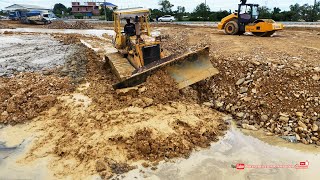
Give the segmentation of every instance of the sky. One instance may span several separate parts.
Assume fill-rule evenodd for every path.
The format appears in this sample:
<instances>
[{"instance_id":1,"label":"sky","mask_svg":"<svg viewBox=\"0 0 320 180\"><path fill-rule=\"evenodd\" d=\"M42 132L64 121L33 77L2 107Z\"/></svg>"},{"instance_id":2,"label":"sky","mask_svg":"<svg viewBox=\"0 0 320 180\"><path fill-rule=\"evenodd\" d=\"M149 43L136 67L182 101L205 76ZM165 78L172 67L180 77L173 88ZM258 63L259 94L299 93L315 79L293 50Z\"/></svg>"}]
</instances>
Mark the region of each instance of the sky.
<instances>
[{"instance_id":1,"label":"sky","mask_svg":"<svg viewBox=\"0 0 320 180\"><path fill-rule=\"evenodd\" d=\"M71 0L60 0L56 1L50 0L0 0L0 9L4 9L4 8L13 4L25 4L36 5L41 6L47 8L53 8L55 3L61 3L68 7L72 6L71 5ZM297 3L302 4L308 3L309 4L313 4L315 0L248 0L248 3L252 3L259 4L262 6L266 6L270 8L276 7L280 7L280 9L284 10L288 10L290 5ZM158 4L159 0L107 0L105 1L110 2L119 6L119 8L137 7L154 8L159 8ZM206 0L207 5L209 5L210 9L215 11L222 10L230 10L234 11L237 7L237 5L241 0ZM177 6L184 6L186 9L186 11L192 12L197 5L206 1L204 0L168 0L174 5L173 10L176 10ZM82 3L87 1L84 0L77 0ZM96 2L104 0L88 0Z\"/></svg>"}]
</instances>

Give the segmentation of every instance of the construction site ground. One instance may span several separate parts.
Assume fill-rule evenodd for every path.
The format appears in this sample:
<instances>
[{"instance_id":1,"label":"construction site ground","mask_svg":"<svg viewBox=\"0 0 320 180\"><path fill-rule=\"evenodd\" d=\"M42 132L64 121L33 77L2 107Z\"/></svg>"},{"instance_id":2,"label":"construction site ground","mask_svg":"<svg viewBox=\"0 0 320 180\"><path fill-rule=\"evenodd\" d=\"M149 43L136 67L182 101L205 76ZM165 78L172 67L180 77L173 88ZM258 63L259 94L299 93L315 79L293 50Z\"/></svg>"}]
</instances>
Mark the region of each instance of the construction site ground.
<instances>
[{"instance_id":1,"label":"construction site ground","mask_svg":"<svg viewBox=\"0 0 320 180\"><path fill-rule=\"evenodd\" d=\"M113 90L112 85L118 81L104 61L104 54L112 51L112 26L105 27L101 24L76 23L76 31L63 23L47 26L20 25L9 21L0 21L0 52L0 169L0 178L14 179L21 177L33 179L94 179L98 178L141 179L193 179L207 177L230 179L285 179L318 178L320 137L320 33L318 29L309 29L293 28L278 32L273 37L267 38L255 37L249 34L241 36L229 36L213 27L199 27L164 23L152 25L153 33L161 36L165 54L182 54L206 46L210 46L210 61L220 72L219 74L179 91L174 82L163 69L150 77L147 82L138 87L124 90ZM295 165L307 160L310 164L307 169L287 168L271 168L236 170L235 165L239 163L258 165ZM62 30L50 30L58 28Z\"/></svg>"}]
</instances>

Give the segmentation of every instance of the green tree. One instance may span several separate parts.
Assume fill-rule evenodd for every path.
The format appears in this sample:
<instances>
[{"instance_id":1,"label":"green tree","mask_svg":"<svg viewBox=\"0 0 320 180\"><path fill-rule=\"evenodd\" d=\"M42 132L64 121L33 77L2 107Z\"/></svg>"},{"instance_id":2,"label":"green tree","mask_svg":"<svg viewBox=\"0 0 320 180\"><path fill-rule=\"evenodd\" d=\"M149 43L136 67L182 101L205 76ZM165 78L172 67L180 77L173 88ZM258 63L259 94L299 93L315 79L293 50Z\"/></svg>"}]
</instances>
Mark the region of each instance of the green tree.
<instances>
[{"instance_id":1,"label":"green tree","mask_svg":"<svg viewBox=\"0 0 320 180\"><path fill-rule=\"evenodd\" d=\"M261 8L260 6L258 10L259 12L259 18L263 18L267 19L271 18L272 14L270 13L270 9L265 6L261 6Z\"/></svg>"},{"instance_id":2,"label":"green tree","mask_svg":"<svg viewBox=\"0 0 320 180\"><path fill-rule=\"evenodd\" d=\"M317 2L315 5L314 10L315 16L317 21L320 20L320 2Z\"/></svg>"},{"instance_id":3,"label":"green tree","mask_svg":"<svg viewBox=\"0 0 320 180\"><path fill-rule=\"evenodd\" d=\"M271 16L273 20L278 21L282 20L283 19L282 15L284 14L281 13L281 9L277 7L274 7L273 11L272 12L272 16Z\"/></svg>"},{"instance_id":4,"label":"green tree","mask_svg":"<svg viewBox=\"0 0 320 180\"><path fill-rule=\"evenodd\" d=\"M115 9L116 8L111 9L107 7L106 10L106 19L107 21L111 21L113 17L113 12ZM100 11L100 15L104 17L102 18L105 19L105 15L104 8L101 8Z\"/></svg>"},{"instance_id":5,"label":"green tree","mask_svg":"<svg viewBox=\"0 0 320 180\"><path fill-rule=\"evenodd\" d=\"M160 17L164 15L164 14L161 10L157 9L150 9L151 14L151 18L155 19L156 17Z\"/></svg>"},{"instance_id":6,"label":"green tree","mask_svg":"<svg viewBox=\"0 0 320 180\"><path fill-rule=\"evenodd\" d=\"M55 4L53 9L53 13L59 17L63 17L61 16L66 15L68 14L68 10L65 5L61 4L62 3L58 3L56 4Z\"/></svg>"},{"instance_id":7,"label":"green tree","mask_svg":"<svg viewBox=\"0 0 320 180\"><path fill-rule=\"evenodd\" d=\"M221 21L221 19L222 19L232 13L229 11L225 11L227 10L221 11L221 10L217 12L210 12L209 15L209 20L212 21Z\"/></svg>"},{"instance_id":8,"label":"green tree","mask_svg":"<svg viewBox=\"0 0 320 180\"><path fill-rule=\"evenodd\" d=\"M210 10L209 6L204 3L202 3L197 6L196 7L193 13L192 14L193 18L205 20L209 20L208 16L209 17Z\"/></svg>"},{"instance_id":9,"label":"green tree","mask_svg":"<svg viewBox=\"0 0 320 180\"><path fill-rule=\"evenodd\" d=\"M301 19L307 21L307 22L311 22L314 21L315 18L313 16L313 6L306 4L304 4L304 5L300 7L301 17Z\"/></svg>"},{"instance_id":10,"label":"green tree","mask_svg":"<svg viewBox=\"0 0 320 180\"><path fill-rule=\"evenodd\" d=\"M186 14L185 7L181 6L177 6L177 10L174 12L178 21L182 21L183 20L183 16Z\"/></svg>"},{"instance_id":11,"label":"green tree","mask_svg":"<svg viewBox=\"0 0 320 180\"><path fill-rule=\"evenodd\" d=\"M301 18L301 9L299 4L297 3L293 5L290 5L290 10L293 15L291 21L299 21Z\"/></svg>"},{"instance_id":12,"label":"green tree","mask_svg":"<svg viewBox=\"0 0 320 180\"><path fill-rule=\"evenodd\" d=\"M163 13L167 14L171 14L172 12L172 7L175 5L171 4L168 0L160 0L158 5L162 6L161 7L160 9Z\"/></svg>"},{"instance_id":13,"label":"green tree","mask_svg":"<svg viewBox=\"0 0 320 180\"><path fill-rule=\"evenodd\" d=\"M0 15L5 16L8 14L2 10L0 11Z\"/></svg>"}]
</instances>

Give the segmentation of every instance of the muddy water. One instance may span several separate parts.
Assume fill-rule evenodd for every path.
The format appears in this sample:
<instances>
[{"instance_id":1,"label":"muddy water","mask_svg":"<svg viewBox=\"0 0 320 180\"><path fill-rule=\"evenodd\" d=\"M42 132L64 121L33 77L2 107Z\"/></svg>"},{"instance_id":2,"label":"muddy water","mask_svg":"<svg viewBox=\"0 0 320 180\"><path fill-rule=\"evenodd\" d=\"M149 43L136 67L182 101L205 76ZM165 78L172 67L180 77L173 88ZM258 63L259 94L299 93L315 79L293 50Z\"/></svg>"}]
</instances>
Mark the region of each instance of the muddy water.
<instances>
[{"instance_id":1,"label":"muddy water","mask_svg":"<svg viewBox=\"0 0 320 180\"><path fill-rule=\"evenodd\" d=\"M308 179L320 179L320 158L319 154L320 150L314 146L288 143L276 137L266 137L262 131L242 131L233 126L219 142L215 143L208 149L202 150L195 152L187 159L178 159L160 163L157 167L158 169L154 171L149 168L143 168L142 166L120 177L126 179L228 179ZM18 159L22 158L32 144L32 140L38 136L29 131L28 125L18 125L20 126L6 127L0 130L0 169L0 179L15 179L23 177L29 179L54 179L51 171L47 167L48 159L42 158L29 164L20 164ZM295 165L301 161L309 161L308 169L282 168L274 168L254 169L246 168L243 170L238 170L233 166L239 163L254 165ZM97 176L92 176L87 179L97 179Z\"/></svg>"},{"instance_id":2,"label":"muddy water","mask_svg":"<svg viewBox=\"0 0 320 180\"><path fill-rule=\"evenodd\" d=\"M130 172L126 175L125 179L141 178L154 179L231 179L229 180L238 179L277 179L320 179L320 155L319 157L320 149L310 145L310 146L288 143L281 139L276 137L270 137L266 136L261 132L251 132L253 131L242 132L233 126L230 131L227 132L226 136L217 143L213 143L209 149L199 151L194 153L187 159L182 159L171 162L160 163L157 170L153 171L142 167ZM308 161L309 165L307 169L286 168L246 168L243 170L237 170L234 166L239 163L247 165L293 165L300 164L301 161ZM288 148L283 146L295 147L295 149ZM258 139L265 139L265 142ZM281 147L272 144L281 145ZM139 172L141 169L144 173ZM252 136L244 134L251 134Z\"/></svg>"},{"instance_id":3,"label":"muddy water","mask_svg":"<svg viewBox=\"0 0 320 180\"><path fill-rule=\"evenodd\" d=\"M28 125L17 125L15 126L8 126L0 129L0 179L49 179L53 179L53 176L47 168L48 163L48 159L45 158L39 159L29 164L23 164L17 163L21 158L25 156L31 146L33 141L36 137L34 132L28 131Z\"/></svg>"}]
</instances>

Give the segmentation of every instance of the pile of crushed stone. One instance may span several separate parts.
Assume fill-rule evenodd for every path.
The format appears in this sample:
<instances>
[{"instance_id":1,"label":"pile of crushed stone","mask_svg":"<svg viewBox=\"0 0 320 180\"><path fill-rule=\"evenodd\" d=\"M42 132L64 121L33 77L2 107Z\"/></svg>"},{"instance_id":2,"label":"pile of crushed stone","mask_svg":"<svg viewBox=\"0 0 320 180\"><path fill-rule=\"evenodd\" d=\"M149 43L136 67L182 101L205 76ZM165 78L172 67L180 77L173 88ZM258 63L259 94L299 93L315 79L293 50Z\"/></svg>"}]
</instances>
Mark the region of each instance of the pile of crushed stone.
<instances>
[{"instance_id":1,"label":"pile of crushed stone","mask_svg":"<svg viewBox=\"0 0 320 180\"><path fill-rule=\"evenodd\" d=\"M292 66L286 66L269 63L261 63L256 61L244 60L235 61L224 59L213 59L214 66L219 68L220 74L199 85L200 99L212 102L211 106L219 110L233 114L240 128L252 130L265 129L267 136L277 135L291 142L301 142L305 144L315 144L320 145L319 126L320 128L320 82L320 69L308 70L299 68Z\"/></svg>"},{"instance_id":2,"label":"pile of crushed stone","mask_svg":"<svg viewBox=\"0 0 320 180\"><path fill-rule=\"evenodd\" d=\"M46 26L45 27L45 28L52 29L90 29L94 28L88 23L83 21L77 21L74 23L67 23L63 21L53 21L52 23Z\"/></svg>"},{"instance_id":3,"label":"pile of crushed stone","mask_svg":"<svg viewBox=\"0 0 320 180\"><path fill-rule=\"evenodd\" d=\"M54 106L57 101L57 97L65 93L73 92L74 88L68 78L62 78L54 76L44 76L39 74L33 73L26 73L17 76L13 78L0 78L0 123L9 124L15 124L24 122L38 116L42 112Z\"/></svg>"}]
</instances>

